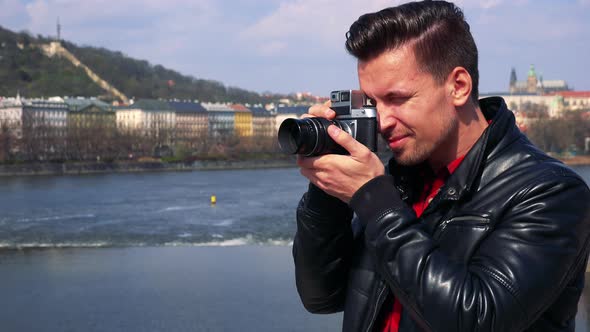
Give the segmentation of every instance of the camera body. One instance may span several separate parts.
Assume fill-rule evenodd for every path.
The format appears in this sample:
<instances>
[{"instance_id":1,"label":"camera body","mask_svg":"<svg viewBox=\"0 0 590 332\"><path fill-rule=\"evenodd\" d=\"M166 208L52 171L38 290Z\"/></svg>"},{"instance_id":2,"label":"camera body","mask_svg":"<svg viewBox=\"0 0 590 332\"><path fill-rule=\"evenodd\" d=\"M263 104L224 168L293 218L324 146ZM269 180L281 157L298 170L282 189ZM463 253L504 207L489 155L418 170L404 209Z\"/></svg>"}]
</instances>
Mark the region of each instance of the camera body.
<instances>
[{"instance_id":1,"label":"camera body","mask_svg":"<svg viewBox=\"0 0 590 332\"><path fill-rule=\"evenodd\" d=\"M360 90L339 90L330 92L331 108L336 114L334 121L319 117L312 117L301 119L285 119L279 129L278 136L279 146L287 154L300 154L306 156L314 156L328 154L349 154L346 150L331 139L327 132L328 126L333 124L350 134L354 138L375 153L377 149L377 112L375 107L370 105L366 96Z\"/></svg>"}]
</instances>

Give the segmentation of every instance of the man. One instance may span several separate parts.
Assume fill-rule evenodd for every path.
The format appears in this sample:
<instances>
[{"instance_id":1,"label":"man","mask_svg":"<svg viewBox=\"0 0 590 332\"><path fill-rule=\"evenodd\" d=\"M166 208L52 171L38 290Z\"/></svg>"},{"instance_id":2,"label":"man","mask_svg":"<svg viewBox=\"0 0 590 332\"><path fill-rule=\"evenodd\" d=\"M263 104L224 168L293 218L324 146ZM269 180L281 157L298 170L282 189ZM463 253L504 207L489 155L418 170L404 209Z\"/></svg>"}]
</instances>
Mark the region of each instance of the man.
<instances>
[{"instance_id":1,"label":"man","mask_svg":"<svg viewBox=\"0 0 590 332\"><path fill-rule=\"evenodd\" d=\"M517 129L513 116L501 98L478 99L477 49L461 10L452 4L440 0L406 4L361 16L347 32L346 49L358 59L358 75L361 89L374 103L378 111L380 131L393 153L386 170L377 156L346 133L333 126L328 127L329 136L348 151L351 155L328 155L297 159L301 172L311 183L297 210L297 228L293 249L297 287L304 305L310 312L321 313L344 311L343 331L574 331L577 304L582 291L588 254L590 226L590 191L582 179L564 165L539 151ZM311 107L308 116L335 117L326 104Z\"/></svg>"}]
</instances>

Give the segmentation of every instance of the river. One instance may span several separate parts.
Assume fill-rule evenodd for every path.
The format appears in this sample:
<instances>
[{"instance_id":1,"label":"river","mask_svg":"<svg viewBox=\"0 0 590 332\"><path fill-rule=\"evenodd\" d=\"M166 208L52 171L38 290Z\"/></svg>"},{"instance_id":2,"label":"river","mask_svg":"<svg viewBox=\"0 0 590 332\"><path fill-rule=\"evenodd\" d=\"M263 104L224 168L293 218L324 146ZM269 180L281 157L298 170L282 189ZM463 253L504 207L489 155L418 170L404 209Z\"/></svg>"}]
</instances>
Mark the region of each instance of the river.
<instances>
[{"instance_id":1,"label":"river","mask_svg":"<svg viewBox=\"0 0 590 332\"><path fill-rule=\"evenodd\" d=\"M279 169L90 175L80 176L45 176L2 178L0 184L0 249L0 300L0 324L5 331L274 331L339 331L341 315L312 315L305 312L299 303L294 285L290 247L295 228L295 207L307 184L295 168ZM590 307L590 295L584 294L580 302L577 331L588 331L588 311ZM590 183L590 166L581 166L574 169ZM211 196L216 196L216 204L211 204Z\"/></svg>"}]
</instances>

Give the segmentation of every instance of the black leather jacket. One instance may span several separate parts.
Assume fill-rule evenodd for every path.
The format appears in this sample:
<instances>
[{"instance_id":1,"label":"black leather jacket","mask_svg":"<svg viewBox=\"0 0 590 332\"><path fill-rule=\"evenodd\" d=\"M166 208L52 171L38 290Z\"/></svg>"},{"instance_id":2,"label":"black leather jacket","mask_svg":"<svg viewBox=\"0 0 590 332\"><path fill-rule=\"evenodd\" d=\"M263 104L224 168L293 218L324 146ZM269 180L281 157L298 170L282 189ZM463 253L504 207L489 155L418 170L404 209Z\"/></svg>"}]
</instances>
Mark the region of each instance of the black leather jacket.
<instances>
[{"instance_id":1,"label":"black leather jacket","mask_svg":"<svg viewBox=\"0 0 590 332\"><path fill-rule=\"evenodd\" d=\"M311 185L299 204L297 215L297 230L293 247L297 287L303 303L311 313L330 313L344 310L343 331L372 331L384 301L391 291L403 305L400 331L574 331L577 304L582 291L589 247L590 219L590 191L582 179L567 167L535 148L517 128L513 116L502 99L497 97L479 100L483 113L492 122L421 216L417 218L409 204L423 187L412 167L401 167L390 161L388 174L375 178L358 190L349 206Z\"/></svg>"}]
</instances>

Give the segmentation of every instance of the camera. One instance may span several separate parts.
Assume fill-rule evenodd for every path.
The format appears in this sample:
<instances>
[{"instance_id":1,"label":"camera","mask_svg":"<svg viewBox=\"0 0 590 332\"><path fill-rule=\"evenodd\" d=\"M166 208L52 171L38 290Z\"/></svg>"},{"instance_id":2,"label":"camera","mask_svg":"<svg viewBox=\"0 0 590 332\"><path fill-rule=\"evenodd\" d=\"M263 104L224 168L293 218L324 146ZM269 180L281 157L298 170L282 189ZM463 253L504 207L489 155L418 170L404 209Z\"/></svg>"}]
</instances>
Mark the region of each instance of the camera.
<instances>
[{"instance_id":1,"label":"camera","mask_svg":"<svg viewBox=\"0 0 590 332\"><path fill-rule=\"evenodd\" d=\"M339 90L330 92L331 108L336 114L334 121L319 117L312 117L301 119L290 118L283 121L279 127L278 136L279 147L287 154L298 154L306 156L315 156L327 154L349 154L346 150L331 139L327 132L327 128L332 124L347 132L355 139L369 148L373 152L377 152L377 115L376 108L369 104L367 97L360 90Z\"/></svg>"}]
</instances>

